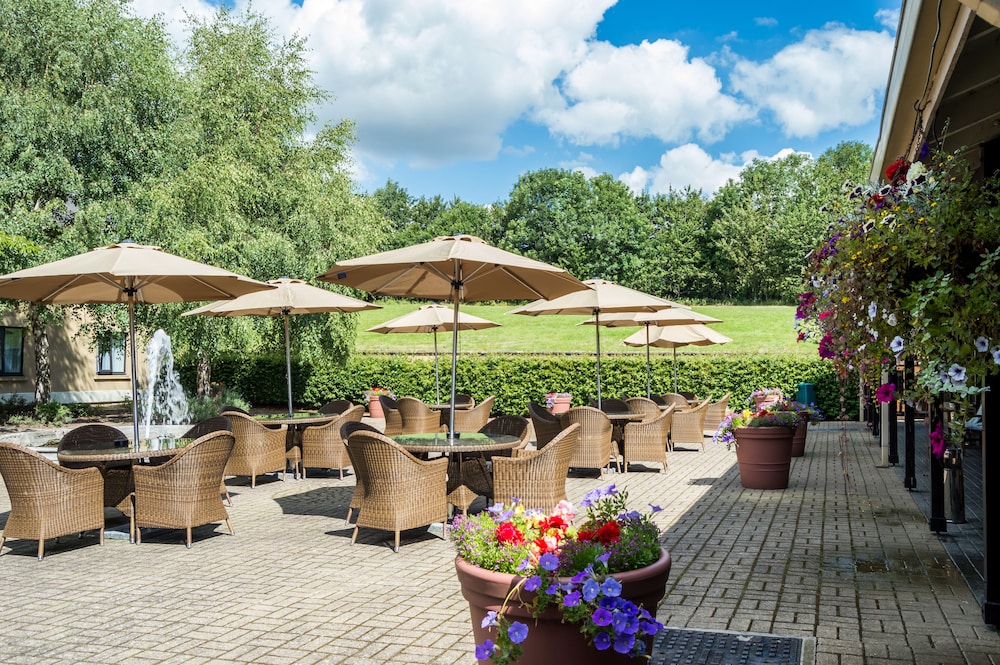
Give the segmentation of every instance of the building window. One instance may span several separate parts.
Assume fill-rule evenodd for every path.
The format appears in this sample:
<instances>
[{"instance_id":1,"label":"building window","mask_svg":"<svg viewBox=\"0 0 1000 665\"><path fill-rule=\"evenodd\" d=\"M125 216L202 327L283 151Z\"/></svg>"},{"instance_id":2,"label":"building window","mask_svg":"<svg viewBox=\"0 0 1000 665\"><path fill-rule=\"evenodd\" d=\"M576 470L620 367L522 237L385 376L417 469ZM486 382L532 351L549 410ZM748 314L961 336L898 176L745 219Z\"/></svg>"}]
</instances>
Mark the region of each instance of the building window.
<instances>
[{"instance_id":1,"label":"building window","mask_svg":"<svg viewBox=\"0 0 1000 665\"><path fill-rule=\"evenodd\" d=\"M0 326L0 375L23 375L23 339L24 328L6 327Z\"/></svg>"},{"instance_id":2,"label":"building window","mask_svg":"<svg viewBox=\"0 0 1000 665\"><path fill-rule=\"evenodd\" d=\"M98 374L106 375L111 374L125 374L125 340L124 335L106 339L101 341L98 346L98 365L97 370Z\"/></svg>"}]
</instances>

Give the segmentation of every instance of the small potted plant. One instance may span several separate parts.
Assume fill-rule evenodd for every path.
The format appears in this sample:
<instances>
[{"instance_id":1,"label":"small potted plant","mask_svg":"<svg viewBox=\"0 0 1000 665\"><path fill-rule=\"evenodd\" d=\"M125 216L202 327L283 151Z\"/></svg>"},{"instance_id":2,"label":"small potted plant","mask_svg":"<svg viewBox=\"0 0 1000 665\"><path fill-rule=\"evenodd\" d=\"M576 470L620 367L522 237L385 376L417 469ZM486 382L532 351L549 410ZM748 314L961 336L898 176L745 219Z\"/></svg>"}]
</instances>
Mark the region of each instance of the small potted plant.
<instances>
[{"instance_id":1,"label":"small potted plant","mask_svg":"<svg viewBox=\"0 0 1000 665\"><path fill-rule=\"evenodd\" d=\"M722 422L713 438L716 443L725 443L729 449L735 445L741 482L744 487L752 489L783 489L788 487L793 435L801 420L797 413L790 411L773 411L767 408L762 408L756 411L746 410L730 413Z\"/></svg>"},{"instance_id":2,"label":"small potted plant","mask_svg":"<svg viewBox=\"0 0 1000 665\"><path fill-rule=\"evenodd\" d=\"M754 409L760 408L762 404L770 403L774 403L784 399L784 392L779 388L761 388L753 391L747 400L747 404L753 405Z\"/></svg>"},{"instance_id":3,"label":"small potted plant","mask_svg":"<svg viewBox=\"0 0 1000 665\"><path fill-rule=\"evenodd\" d=\"M572 398L570 393L562 392L554 392L546 394L545 402L546 406L550 413L556 414L565 412L569 410Z\"/></svg>"},{"instance_id":4,"label":"small potted plant","mask_svg":"<svg viewBox=\"0 0 1000 665\"><path fill-rule=\"evenodd\" d=\"M363 392L363 399L368 408L370 417L375 418L384 418L384 413L378 397L385 396L395 399L396 397L395 393L387 388L377 387L373 387Z\"/></svg>"},{"instance_id":5,"label":"small potted plant","mask_svg":"<svg viewBox=\"0 0 1000 665\"><path fill-rule=\"evenodd\" d=\"M792 457L798 457L804 456L805 446L809 423L823 420L823 412L813 403L805 404L796 400L786 399L769 406L770 411L785 411L795 413L799 418L799 423L795 430L792 441Z\"/></svg>"},{"instance_id":6,"label":"small potted plant","mask_svg":"<svg viewBox=\"0 0 1000 665\"><path fill-rule=\"evenodd\" d=\"M628 663L650 651L653 636L664 627L655 618L656 607L663 597L672 559L659 543L660 530L649 514L627 510L627 493L612 486L590 492L580 504L588 512L581 526L574 526L575 513L571 503L562 500L551 513L498 504L477 515L457 516L448 532L457 549L456 571L464 596L469 602L478 660L496 663Z\"/></svg>"}]
</instances>

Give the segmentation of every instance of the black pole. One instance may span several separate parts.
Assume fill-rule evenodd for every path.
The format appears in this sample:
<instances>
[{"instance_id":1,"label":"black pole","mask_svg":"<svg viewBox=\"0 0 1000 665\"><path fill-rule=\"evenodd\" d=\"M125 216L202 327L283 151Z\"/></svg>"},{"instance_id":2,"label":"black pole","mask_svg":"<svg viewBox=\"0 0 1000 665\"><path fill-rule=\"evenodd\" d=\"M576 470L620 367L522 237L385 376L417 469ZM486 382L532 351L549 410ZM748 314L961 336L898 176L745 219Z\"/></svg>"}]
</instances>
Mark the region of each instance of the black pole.
<instances>
[{"instance_id":1,"label":"black pole","mask_svg":"<svg viewBox=\"0 0 1000 665\"><path fill-rule=\"evenodd\" d=\"M907 401L904 408L904 487L910 490L915 490L917 486L915 474L915 407L911 401ZM912 358L906 358L904 365L904 375L903 380L905 389L909 389L914 378L915 365Z\"/></svg>"},{"instance_id":2,"label":"black pole","mask_svg":"<svg viewBox=\"0 0 1000 665\"><path fill-rule=\"evenodd\" d=\"M995 479L1000 471L1000 455L992 450L992 441L1000 430L1000 398L992 399L1000 390L1000 375L992 374L986 378L987 392L983 393L982 426L983 424L981 449L983 482L984 579L985 583L983 614L984 622L995 626L1000 625L1000 490L994 492L989 479Z\"/></svg>"},{"instance_id":3,"label":"black pole","mask_svg":"<svg viewBox=\"0 0 1000 665\"><path fill-rule=\"evenodd\" d=\"M898 440L897 415L897 402L894 396L888 403L888 463L894 465L899 463ZM892 372L890 375L890 382L898 386L900 384L898 372Z\"/></svg>"},{"instance_id":4,"label":"black pole","mask_svg":"<svg viewBox=\"0 0 1000 665\"><path fill-rule=\"evenodd\" d=\"M929 521L930 530L939 534L947 532L947 521L944 508L944 468L941 460L932 452L928 444L925 454L930 455L930 488L931 492L930 499L931 515ZM932 432L943 422L942 403L942 397L936 396L930 408L930 431Z\"/></svg>"}]
</instances>

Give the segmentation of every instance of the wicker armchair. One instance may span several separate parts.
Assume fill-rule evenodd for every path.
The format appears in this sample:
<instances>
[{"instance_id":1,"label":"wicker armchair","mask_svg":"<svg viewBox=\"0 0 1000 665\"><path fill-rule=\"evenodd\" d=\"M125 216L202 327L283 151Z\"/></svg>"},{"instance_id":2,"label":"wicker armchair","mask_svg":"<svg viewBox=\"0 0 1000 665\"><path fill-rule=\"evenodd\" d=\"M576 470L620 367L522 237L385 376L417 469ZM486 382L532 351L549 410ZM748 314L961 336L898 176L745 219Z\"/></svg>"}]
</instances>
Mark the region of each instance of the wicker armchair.
<instances>
[{"instance_id":1,"label":"wicker armchair","mask_svg":"<svg viewBox=\"0 0 1000 665\"><path fill-rule=\"evenodd\" d=\"M235 438L229 431L221 430L200 437L164 464L157 466L138 466L134 469L135 485L130 533L136 544L141 544L141 527L148 527L186 530L186 547L192 547L192 527L224 520L233 534L233 528L218 491L225 467L235 444Z\"/></svg>"},{"instance_id":2,"label":"wicker armchair","mask_svg":"<svg viewBox=\"0 0 1000 665\"><path fill-rule=\"evenodd\" d=\"M649 399L659 406L665 407L670 405L665 398L661 395L651 394Z\"/></svg>"},{"instance_id":3,"label":"wicker armchair","mask_svg":"<svg viewBox=\"0 0 1000 665\"><path fill-rule=\"evenodd\" d=\"M625 400L629 410L635 413L641 413L643 416L643 422L647 422L655 419L661 414L661 410L657 404L650 399L642 397L633 397Z\"/></svg>"},{"instance_id":4,"label":"wicker armchair","mask_svg":"<svg viewBox=\"0 0 1000 665\"><path fill-rule=\"evenodd\" d=\"M343 399L329 401L318 408L318 412L329 415L338 415L342 414L355 405L352 401ZM362 412L364 411L364 407L362 405Z\"/></svg>"},{"instance_id":5,"label":"wicker armchair","mask_svg":"<svg viewBox=\"0 0 1000 665\"><path fill-rule=\"evenodd\" d=\"M719 426L728 413L728 403L732 394L727 393L718 401L709 404L706 413L703 432L704 436L714 436Z\"/></svg>"},{"instance_id":6,"label":"wicker armchair","mask_svg":"<svg viewBox=\"0 0 1000 665\"><path fill-rule=\"evenodd\" d=\"M37 559L43 560L45 539L97 529L99 533L99 543L104 543L104 521L103 484L100 470L96 468L71 469L59 466L36 452L12 443L0 442L0 474L3 478L10 501L10 511L0 538L0 551L7 538L38 540Z\"/></svg>"},{"instance_id":7,"label":"wicker armchair","mask_svg":"<svg viewBox=\"0 0 1000 665\"><path fill-rule=\"evenodd\" d=\"M394 551L399 552L400 531L440 522L445 523L448 516L446 483L448 460L444 457L422 462L385 436L375 433L359 431L350 435L348 442L348 454L362 485L362 493L356 525L351 540L353 545L361 527L395 532Z\"/></svg>"},{"instance_id":8,"label":"wicker armchair","mask_svg":"<svg viewBox=\"0 0 1000 665\"><path fill-rule=\"evenodd\" d=\"M456 393L455 400L456 408L466 409L467 410L473 408L476 404L474 398L468 394Z\"/></svg>"},{"instance_id":9,"label":"wicker armchair","mask_svg":"<svg viewBox=\"0 0 1000 665\"><path fill-rule=\"evenodd\" d=\"M198 439L207 434L218 431L231 431L231 422L226 416L216 416L204 419L192 425L180 438L185 438Z\"/></svg>"},{"instance_id":10,"label":"wicker armchair","mask_svg":"<svg viewBox=\"0 0 1000 665\"><path fill-rule=\"evenodd\" d=\"M57 444L57 453L69 450L126 448L131 444L127 436L119 429L109 425L99 424L87 424L68 431ZM96 464L103 479L103 506L116 508L127 516L131 510L130 495L133 489L132 466L130 462ZM69 461L61 463L66 468L84 468L96 466L90 463L76 463Z\"/></svg>"},{"instance_id":11,"label":"wicker armchair","mask_svg":"<svg viewBox=\"0 0 1000 665\"><path fill-rule=\"evenodd\" d=\"M579 444L574 453L569 467L598 469L602 477L612 458L620 471L618 456L612 441L612 423L604 412L592 407L583 406L570 409L560 417L564 428L572 424L580 424Z\"/></svg>"},{"instance_id":12,"label":"wicker armchair","mask_svg":"<svg viewBox=\"0 0 1000 665\"><path fill-rule=\"evenodd\" d=\"M665 472L668 465L666 453L674 407L670 406L666 411L659 412L654 420L625 424L624 433L622 451L624 472L628 472L629 463L637 461L651 461L661 463Z\"/></svg>"},{"instance_id":13,"label":"wicker armchair","mask_svg":"<svg viewBox=\"0 0 1000 665\"><path fill-rule=\"evenodd\" d=\"M427 433L441 431L441 412L430 409L425 403L415 397L402 397L397 400L396 405L402 421L402 434Z\"/></svg>"},{"instance_id":14,"label":"wicker armchair","mask_svg":"<svg viewBox=\"0 0 1000 665\"><path fill-rule=\"evenodd\" d=\"M516 497L525 508L549 511L560 501L566 499L566 480L572 457L579 442L580 426L575 423L567 427L542 450L519 450L510 458L495 458L493 464L493 493L495 501L510 505Z\"/></svg>"},{"instance_id":15,"label":"wicker armchair","mask_svg":"<svg viewBox=\"0 0 1000 665\"><path fill-rule=\"evenodd\" d=\"M224 472L225 476L249 476L251 480L251 488L255 488L257 475L281 471L283 481L286 469L286 449L287 425L282 425L276 429L267 428L248 416L237 412L227 412L235 442Z\"/></svg>"},{"instance_id":16,"label":"wicker armchair","mask_svg":"<svg viewBox=\"0 0 1000 665\"><path fill-rule=\"evenodd\" d=\"M234 412L239 413L250 416L250 412L239 407L232 405L224 405L220 410L220 415L230 412Z\"/></svg>"},{"instance_id":17,"label":"wicker armchair","mask_svg":"<svg viewBox=\"0 0 1000 665\"><path fill-rule=\"evenodd\" d=\"M495 401L495 396L490 396L471 409L460 409L456 408L455 415L455 432L477 432L489 422L492 408ZM441 419L443 425L447 426L450 421L450 409L442 412Z\"/></svg>"},{"instance_id":18,"label":"wicker armchair","mask_svg":"<svg viewBox=\"0 0 1000 665\"><path fill-rule=\"evenodd\" d=\"M378 398L383 410L385 421L384 434L388 437L395 436L403 433L403 426L401 414L397 408L397 400L381 394Z\"/></svg>"},{"instance_id":19,"label":"wicker armchair","mask_svg":"<svg viewBox=\"0 0 1000 665\"><path fill-rule=\"evenodd\" d=\"M306 427L301 434L303 477L306 477L306 468L318 468L339 469L340 479L343 479L343 470L350 465L345 442L341 435L341 426L348 422L361 422L364 412L364 405L356 405L326 423Z\"/></svg>"},{"instance_id":20,"label":"wicker armchair","mask_svg":"<svg viewBox=\"0 0 1000 665\"><path fill-rule=\"evenodd\" d=\"M683 444L700 445L704 451L704 424L709 402L707 400L692 408L675 410L670 427L670 449L673 450L676 445Z\"/></svg>"},{"instance_id":21,"label":"wicker armchair","mask_svg":"<svg viewBox=\"0 0 1000 665\"><path fill-rule=\"evenodd\" d=\"M464 515L477 496L493 497L493 483L491 466L493 458L502 457L510 457L514 451L524 449L528 443L531 423L523 417L514 415L503 415L492 420L481 428L480 432L490 434L505 434L519 439L512 450L490 453L469 453L462 456L460 471L458 461L453 459L449 464L448 481L448 502L457 509L461 509Z\"/></svg>"},{"instance_id":22,"label":"wicker armchair","mask_svg":"<svg viewBox=\"0 0 1000 665\"><path fill-rule=\"evenodd\" d=\"M687 409L690 405L688 399L683 395L679 393L666 393L661 396L667 405L674 405L677 410Z\"/></svg>"},{"instance_id":23,"label":"wicker armchair","mask_svg":"<svg viewBox=\"0 0 1000 665\"><path fill-rule=\"evenodd\" d=\"M624 400L616 398L602 398L600 409L607 413L626 413L630 411L628 404ZM596 400L589 400L591 406L598 409Z\"/></svg>"},{"instance_id":24,"label":"wicker armchair","mask_svg":"<svg viewBox=\"0 0 1000 665\"><path fill-rule=\"evenodd\" d=\"M370 424L362 422L349 421L342 424L339 432L346 449L347 442L352 434L359 431L381 434L380 430ZM355 488L348 509L346 520L349 524L353 511L359 509L361 504L361 499L363 495L363 486L361 478L355 469Z\"/></svg>"},{"instance_id":25,"label":"wicker armchair","mask_svg":"<svg viewBox=\"0 0 1000 665\"><path fill-rule=\"evenodd\" d=\"M537 449L543 448L563 430L560 415L551 414L545 407L533 402L528 402L528 408L529 416L533 427L535 439L535 445Z\"/></svg>"}]
</instances>

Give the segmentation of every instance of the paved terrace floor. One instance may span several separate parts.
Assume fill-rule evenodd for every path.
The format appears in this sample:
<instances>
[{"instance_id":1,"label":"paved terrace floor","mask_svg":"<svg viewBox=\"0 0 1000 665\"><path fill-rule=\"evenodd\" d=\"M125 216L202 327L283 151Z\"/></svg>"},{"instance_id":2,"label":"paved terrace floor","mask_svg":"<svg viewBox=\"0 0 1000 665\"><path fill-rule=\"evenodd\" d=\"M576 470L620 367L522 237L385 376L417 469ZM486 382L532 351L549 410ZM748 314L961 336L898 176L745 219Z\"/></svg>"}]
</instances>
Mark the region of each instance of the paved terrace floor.
<instances>
[{"instance_id":1,"label":"paved terrace floor","mask_svg":"<svg viewBox=\"0 0 1000 665\"><path fill-rule=\"evenodd\" d=\"M139 664L474 663L468 611L455 580L451 545L425 530L406 533L399 554L392 553L385 534L363 530L358 544L350 546L351 529L344 521L354 477L260 482L255 490L232 478L234 537L219 525L196 529L193 550L184 548L181 532L150 533L139 546L111 538L100 548L94 535L48 543L45 561L35 561L35 543L11 540L0 558L0 663ZM628 489L635 505L659 504L665 544L673 555L673 570L658 616L667 626L815 637L817 664L1000 663L1000 636L982 623L978 604L893 468L877 468L878 448L864 427L851 424L842 440L838 424L824 423L810 431L807 456L793 461L790 488L784 491L744 490L739 484L734 454L708 442L705 451L671 452L669 472L612 473L606 481L576 475L569 482L570 498L577 501L589 490L610 481ZM0 488L0 524L6 519L10 501Z\"/></svg>"}]
</instances>

